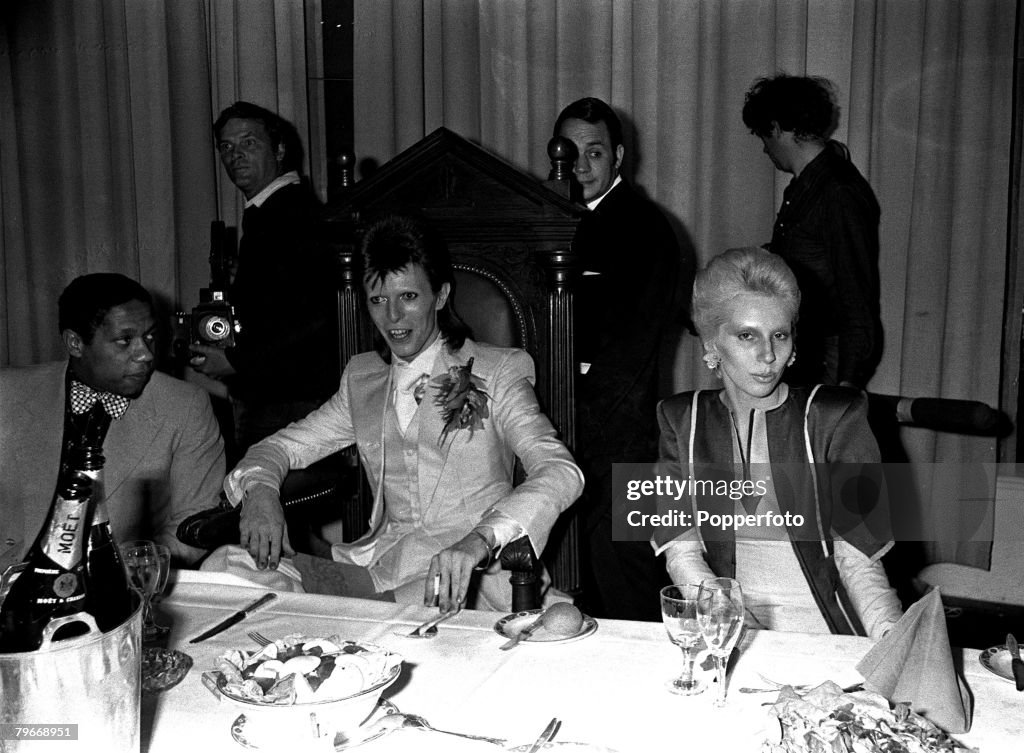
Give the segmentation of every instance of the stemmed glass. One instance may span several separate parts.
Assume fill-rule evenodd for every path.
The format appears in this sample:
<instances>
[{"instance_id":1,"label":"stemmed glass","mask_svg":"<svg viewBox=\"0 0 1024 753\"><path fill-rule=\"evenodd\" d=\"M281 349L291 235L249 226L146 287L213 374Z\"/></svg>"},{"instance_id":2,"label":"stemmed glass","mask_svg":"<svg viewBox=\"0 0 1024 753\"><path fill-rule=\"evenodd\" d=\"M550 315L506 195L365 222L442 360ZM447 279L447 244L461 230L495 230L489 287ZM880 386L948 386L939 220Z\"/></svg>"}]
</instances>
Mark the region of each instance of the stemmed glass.
<instances>
[{"instance_id":1,"label":"stemmed glass","mask_svg":"<svg viewBox=\"0 0 1024 753\"><path fill-rule=\"evenodd\" d=\"M695 695L704 691L704 685L693 677L693 666L696 653L702 641L702 635L697 618L697 609L699 586L691 584L679 584L664 587L660 592L662 618L670 639L675 644L680 647L683 654L683 669L681 675L668 682L667 687L671 692L682 695Z\"/></svg>"},{"instance_id":2,"label":"stemmed glass","mask_svg":"<svg viewBox=\"0 0 1024 753\"><path fill-rule=\"evenodd\" d=\"M702 633L715 662L719 687L714 703L716 707L724 707L726 692L726 670L729 657L740 635L743 623L744 613L742 590L738 582L730 578L713 578L702 581L697 598L697 619Z\"/></svg>"},{"instance_id":3,"label":"stemmed glass","mask_svg":"<svg viewBox=\"0 0 1024 753\"><path fill-rule=\"evenodd\" d=\"M143 601L143 641L147 642L160 638L168 633L170 629L156 622L153 614L152 603L154 598L164 590L169 576L170 564L170 551L167 546L144 540L138 540L125 543L120 546L122 557L131 585L140 595Z\"/></svg>"}]
</instances>

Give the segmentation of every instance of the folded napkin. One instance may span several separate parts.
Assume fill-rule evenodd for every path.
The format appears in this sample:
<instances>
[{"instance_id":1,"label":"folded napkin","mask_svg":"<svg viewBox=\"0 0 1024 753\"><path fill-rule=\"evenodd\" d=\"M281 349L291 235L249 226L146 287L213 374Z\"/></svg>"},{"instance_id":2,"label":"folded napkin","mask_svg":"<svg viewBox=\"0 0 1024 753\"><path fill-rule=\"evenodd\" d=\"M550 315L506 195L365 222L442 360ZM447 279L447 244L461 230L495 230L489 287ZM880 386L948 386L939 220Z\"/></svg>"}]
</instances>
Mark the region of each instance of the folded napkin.
<instances>
[{"instance_id":1,"label":"folded napkin","mask_svg":"<svg viewBox=\"0 0 1024 753\"><path fill-rule=\"evenodd\" d=\"M235 544L220 546L204 559L199 569L204 572L215 573L225 576L225 583L239 579L249 585L254 585L278 591L304 593L301 574L286 558L281 560L277 569L260 570L247 550Z\"/></svg>"},{"instance_id":2,"label":"folded napkin","mask_svg":"<svg viewBox=\"0 0 1024 753\"><path fill-rule=\"evenodd\" d=\"M961 733L970 730L973 704L966 687L954 667L939 589L933 589L911 606L895 626L858 663L857 668L865 680L865 687L882 695L894 703L909 702L913 710L923 715L948 732Z\"/></svg>"}]
</instances>

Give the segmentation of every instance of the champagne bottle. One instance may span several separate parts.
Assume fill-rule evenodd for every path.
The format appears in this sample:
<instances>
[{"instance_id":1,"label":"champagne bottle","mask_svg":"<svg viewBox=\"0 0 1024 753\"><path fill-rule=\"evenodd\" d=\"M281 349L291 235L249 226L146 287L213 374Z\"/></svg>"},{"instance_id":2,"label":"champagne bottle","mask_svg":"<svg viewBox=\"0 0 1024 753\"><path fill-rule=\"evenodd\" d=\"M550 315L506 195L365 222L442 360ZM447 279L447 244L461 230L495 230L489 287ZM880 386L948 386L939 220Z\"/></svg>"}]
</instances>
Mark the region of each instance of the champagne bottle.
<instances>
[{"instance_id":1,"label":"champagne bottle","mask_svg":"<svg viewBox=\"0 0 1024 753\"><path fill-rule=\"evenodd\" d=\"M80 473L68 472L62 474L45 522L25 561L27 566L12 586L0 609L0 653L29 652L41 647L45 627L54 619L85 611L87 599L87 586L85 578L85 554L89 523L91 479ZM84 623L76 622L58 628L53 640L86 632Z\"/></svg>"},{"instance_id":2,"label":"champagne bottle","mask_svg":"<svg viewBox=\"0 0 1024 753\"><path fill-rule=\"evenodd\" d=\"M103 474L105 459L99 446L85 444L77 446L69 453L69 465L71 469L82 472L92 480L92 514L86 552L86 581L88 592L87 610L94 618L101 631L106 632L119 626L130 617L133 610L133 595L119 548L111 530L108 510L106 505Z\"/></svg>"}]
</instances>

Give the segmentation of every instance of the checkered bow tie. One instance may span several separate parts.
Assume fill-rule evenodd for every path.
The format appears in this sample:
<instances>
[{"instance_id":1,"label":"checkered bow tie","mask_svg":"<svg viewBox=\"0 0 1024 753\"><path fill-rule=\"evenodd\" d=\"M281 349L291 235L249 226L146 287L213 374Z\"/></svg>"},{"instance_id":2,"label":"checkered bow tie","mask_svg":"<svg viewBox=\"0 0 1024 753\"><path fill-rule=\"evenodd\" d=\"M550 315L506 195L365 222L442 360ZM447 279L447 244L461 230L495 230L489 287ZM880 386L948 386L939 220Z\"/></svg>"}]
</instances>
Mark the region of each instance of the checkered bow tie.
<instances>
[{"instance_id":1,"label":"checkered bow tie","mask_svg":"<svg viewBox=\"0 0 1024 753\"><path fill-rule=\"evenodd\" d=\"M123 416L131 402L129 398L107 392L98 392L76 380L72 380L70 395L72 412L77 415L85 414L90 411L98 400L108 415L115 420Z\"/></svg>"}]
</instances>

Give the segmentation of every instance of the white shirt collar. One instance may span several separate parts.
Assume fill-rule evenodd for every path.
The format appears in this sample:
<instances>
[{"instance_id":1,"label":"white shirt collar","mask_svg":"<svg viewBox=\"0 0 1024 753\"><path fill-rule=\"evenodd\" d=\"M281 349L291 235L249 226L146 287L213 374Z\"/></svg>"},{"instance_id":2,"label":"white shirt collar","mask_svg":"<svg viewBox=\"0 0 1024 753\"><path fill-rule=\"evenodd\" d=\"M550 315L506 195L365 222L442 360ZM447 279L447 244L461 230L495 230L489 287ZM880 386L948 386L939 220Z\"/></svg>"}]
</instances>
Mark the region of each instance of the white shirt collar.
<instances>
[{"instance_id":1,"label":"white shirt collar","mask_svg":"<svg viewBox=\"0 0 1024 753\"><path fill-rule=\"evenodd\" d=\"M589 210L594 210L599 204L622 180L620 175L616 175L615 179L607 191L603 194L587 203L586 205Z\"/></svg>"},{"instance_id":2,"label":"white shirt collar","mask_svg":"<svg viewBox=\"0 0 1024 753\"><path fill-rule=\"evenodd\" d=\"M423 350L411 361L405 361L392 353L392 359L395 366L400 369L430 374L433 370L434 363L444 344L444 339L438 331L433 342Z\"/></svg>"},{"instance_id":3,"label":"white shirt collar","mask_svg":"<svg viewBox=\"0 0 1024 753\"><path fill-rule=\"evenodd\" d=\"M293 170L284 173L273 180L256 195L252 198L247 200L244 206L246 209L252 206L260 207L270 196L278 190L283 187L301 182L298 172Z\"/></svg>"}]
</instances>

